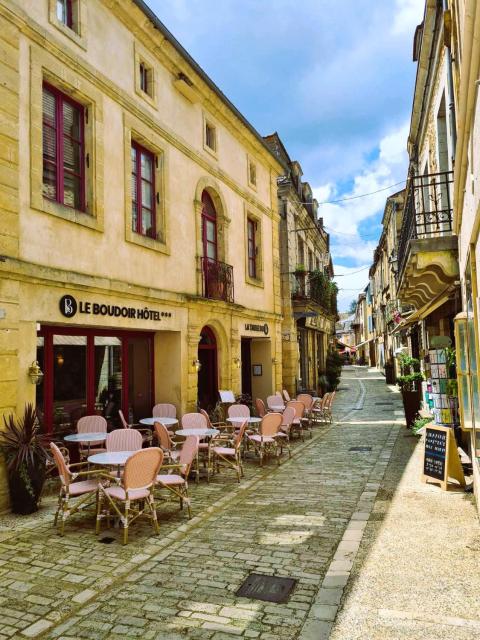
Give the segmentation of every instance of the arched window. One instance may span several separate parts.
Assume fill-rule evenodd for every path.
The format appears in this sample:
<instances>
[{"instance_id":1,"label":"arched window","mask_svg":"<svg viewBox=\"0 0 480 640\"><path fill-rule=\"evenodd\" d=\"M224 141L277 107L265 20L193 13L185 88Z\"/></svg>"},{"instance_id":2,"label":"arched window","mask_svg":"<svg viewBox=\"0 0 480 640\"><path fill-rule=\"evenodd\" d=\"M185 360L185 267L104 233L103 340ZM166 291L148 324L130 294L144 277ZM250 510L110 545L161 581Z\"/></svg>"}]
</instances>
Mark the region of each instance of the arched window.
<instances>
[{"instance_id":1,"label":"arched window","mask_svg":"<svg viewBox=\"0 0 480 640\"><path fill-rule=\"evenodd\" d=\"M213 201L207 191L203 191L201 201L202 199L202 235L203 251L204 257L214 260L218 260L217 231L217 215Z\"/></svg>"}]
</instances>

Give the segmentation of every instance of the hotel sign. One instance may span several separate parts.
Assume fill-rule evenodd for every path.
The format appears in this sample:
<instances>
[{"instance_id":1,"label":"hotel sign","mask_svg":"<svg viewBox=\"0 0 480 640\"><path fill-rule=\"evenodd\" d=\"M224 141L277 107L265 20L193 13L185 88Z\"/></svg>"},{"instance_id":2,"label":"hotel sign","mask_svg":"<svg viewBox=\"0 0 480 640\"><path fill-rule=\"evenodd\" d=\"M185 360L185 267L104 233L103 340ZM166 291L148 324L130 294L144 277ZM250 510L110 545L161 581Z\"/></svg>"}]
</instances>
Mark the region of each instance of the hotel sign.
<instances>
[{"instance_id":1,"label":"hotel sign","mask_svg":"<svg viewBox=\"0 0 480 640\"><path fill-rule=\"evenodd\" d=\"M140 308L134 307L99 303L87 301L82 301L78 302L72 295L63 295L59 302L59 307L60 311L65 317L70 318L74 317L77 313L81 314L136 319L160 321L165 318L172 318L172 312L154 310L147 307Z\"/></svg>"},{"instance_id":2,"label":"hotel sign","mask_svg":"<svg viewBox=\"0 0 480 640\"><path fill-rule=\"evenodd\" d=\"M245 330L248 331L258 332L263 333L268 336L269 330L268 324L252 324L248 323L246 324L245 325Z\"/></svg>"}]
</instances>

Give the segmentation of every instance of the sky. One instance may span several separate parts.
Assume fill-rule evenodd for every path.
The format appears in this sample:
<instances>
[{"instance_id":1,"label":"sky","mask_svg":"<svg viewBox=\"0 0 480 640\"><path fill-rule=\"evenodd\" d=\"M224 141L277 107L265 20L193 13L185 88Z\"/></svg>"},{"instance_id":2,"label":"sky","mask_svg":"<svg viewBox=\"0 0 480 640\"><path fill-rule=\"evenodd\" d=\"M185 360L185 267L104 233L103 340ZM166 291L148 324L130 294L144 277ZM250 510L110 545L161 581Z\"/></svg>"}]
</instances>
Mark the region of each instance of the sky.
<instances>
[{"instance_id":1,"label":"sky","mask_svg":"<svg viewBox=\"0 0 480 640\"><path fill-rule=\"evenodd\" d=\"M309 182L319 203L319 214L331 236L331 250L339 293L339 310L346 310L368 281L368 270L381 229L380 224L387 196L401 189L408 168L406 148L416 69L412 56L413 37L416 25L422 21L425 0L258 0L146 0L153 11L261 135L278 132L291 158L301 163L304 181ZM384 190L371 196L354 198L380 189ZM329 201L353 198L333 205Z\"/></svg>"}]
</instances>

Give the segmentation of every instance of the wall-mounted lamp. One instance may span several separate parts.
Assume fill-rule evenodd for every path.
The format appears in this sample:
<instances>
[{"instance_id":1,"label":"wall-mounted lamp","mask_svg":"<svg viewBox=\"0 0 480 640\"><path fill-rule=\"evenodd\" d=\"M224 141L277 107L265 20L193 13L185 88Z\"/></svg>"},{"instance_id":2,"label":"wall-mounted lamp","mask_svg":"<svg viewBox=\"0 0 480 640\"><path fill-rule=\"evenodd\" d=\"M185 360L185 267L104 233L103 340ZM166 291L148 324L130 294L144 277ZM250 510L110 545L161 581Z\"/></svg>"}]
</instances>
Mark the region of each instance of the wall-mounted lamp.
<instances>
[{"instance_id":1,"label":"wall-mounted lamp","mask_svg":"<svg viewBox=\"0 0 480 640\"><path fill-rule=\"evenodd\" d=\"M275 365L277 364L277 361L275 357L273 357L272 360L272 364Z\"/></svg>"},{"instance_id":2,"label":"wall-mounted lamp","mask_svg":"<svg viewBox=\"0 0 480 640\"><path fill-rule=\"evenodd\" d=\"M59 367L63 366L64 362L64 358L62 353L61 352L57 354L56 359L57 364Z\"/></svg>"},{"instance_id":3,"label":"wall-mounted lamp","mask_svg":"<svg viewBox=\"0 0 480 640\"><path fill-rule=\"evenodd\" d=\"M193 368L197 374L200 370L201 368L201 363L198 359L194 359L192 364Z\"/></svg>"},{"instance_id":4,"label":"wall-mounted lamp","mask_svg":"<svg viewBox=\"0 0 480 640\"><path fill-rule=\"evenodd\" d=\"M233 362L236 368L239 369L240 369L241 365L241 359L239 357L235 357L234 359L233 357Z\"/></svg>"},{"instance_id":5,"label":"wall-mounted lamp","mask_svg":"<svg viewBox=\"0 0 480 640\"><path fill-rule=\"evenodd\" d=\"M33 361L28 370L28 374L30 379L33 384L38 385L42 382L44 375L39 365L38 361Z\"/></svg>"}]
</instances>

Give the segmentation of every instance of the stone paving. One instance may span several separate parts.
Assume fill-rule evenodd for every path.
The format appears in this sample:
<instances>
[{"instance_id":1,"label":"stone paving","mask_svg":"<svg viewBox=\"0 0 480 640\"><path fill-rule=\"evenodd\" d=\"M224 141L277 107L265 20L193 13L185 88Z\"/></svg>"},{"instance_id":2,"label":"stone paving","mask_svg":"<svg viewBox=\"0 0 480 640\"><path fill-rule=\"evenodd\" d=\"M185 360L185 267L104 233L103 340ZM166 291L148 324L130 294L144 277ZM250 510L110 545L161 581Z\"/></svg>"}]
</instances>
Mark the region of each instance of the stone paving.
<instances>
[{"instance_id":1,"label":"stone paving","mask_svg":"<svg viewBox=\"0 0 480 640\"><path fill-rule=\"evenodd\" d=\"M399 429L400 396L386 387L384 378L361 368L346 368L336 400L334 424L315 427L313 438L295 444L292 460L285 459L279 467L272 461L261 470L255 460L246 462L246 477L238 486L233 473L224 472L209 483L191 484L194 518L188 521L175 502L159 503L160 535L153 536L148 524L136 523L131 529L129 546L120 545L120 532L113 528L95 538L91 514L85 513L67 522L65 537L58 537L52 526L53 498L47 499L37 515L22 519L9 516L0 519L0 639L33 637L52 638L117 638L136 637L175 640L179 638L226 639L238 636L263 639L328 637L360 540L374 502ZM275 604L239 597L234 594L251 571L299 580L287 604ZM372 450L353 452L350 447L368 447ZM110 545L100 541L107 536L115 539Z\"/></svg>"}]
</instances>

